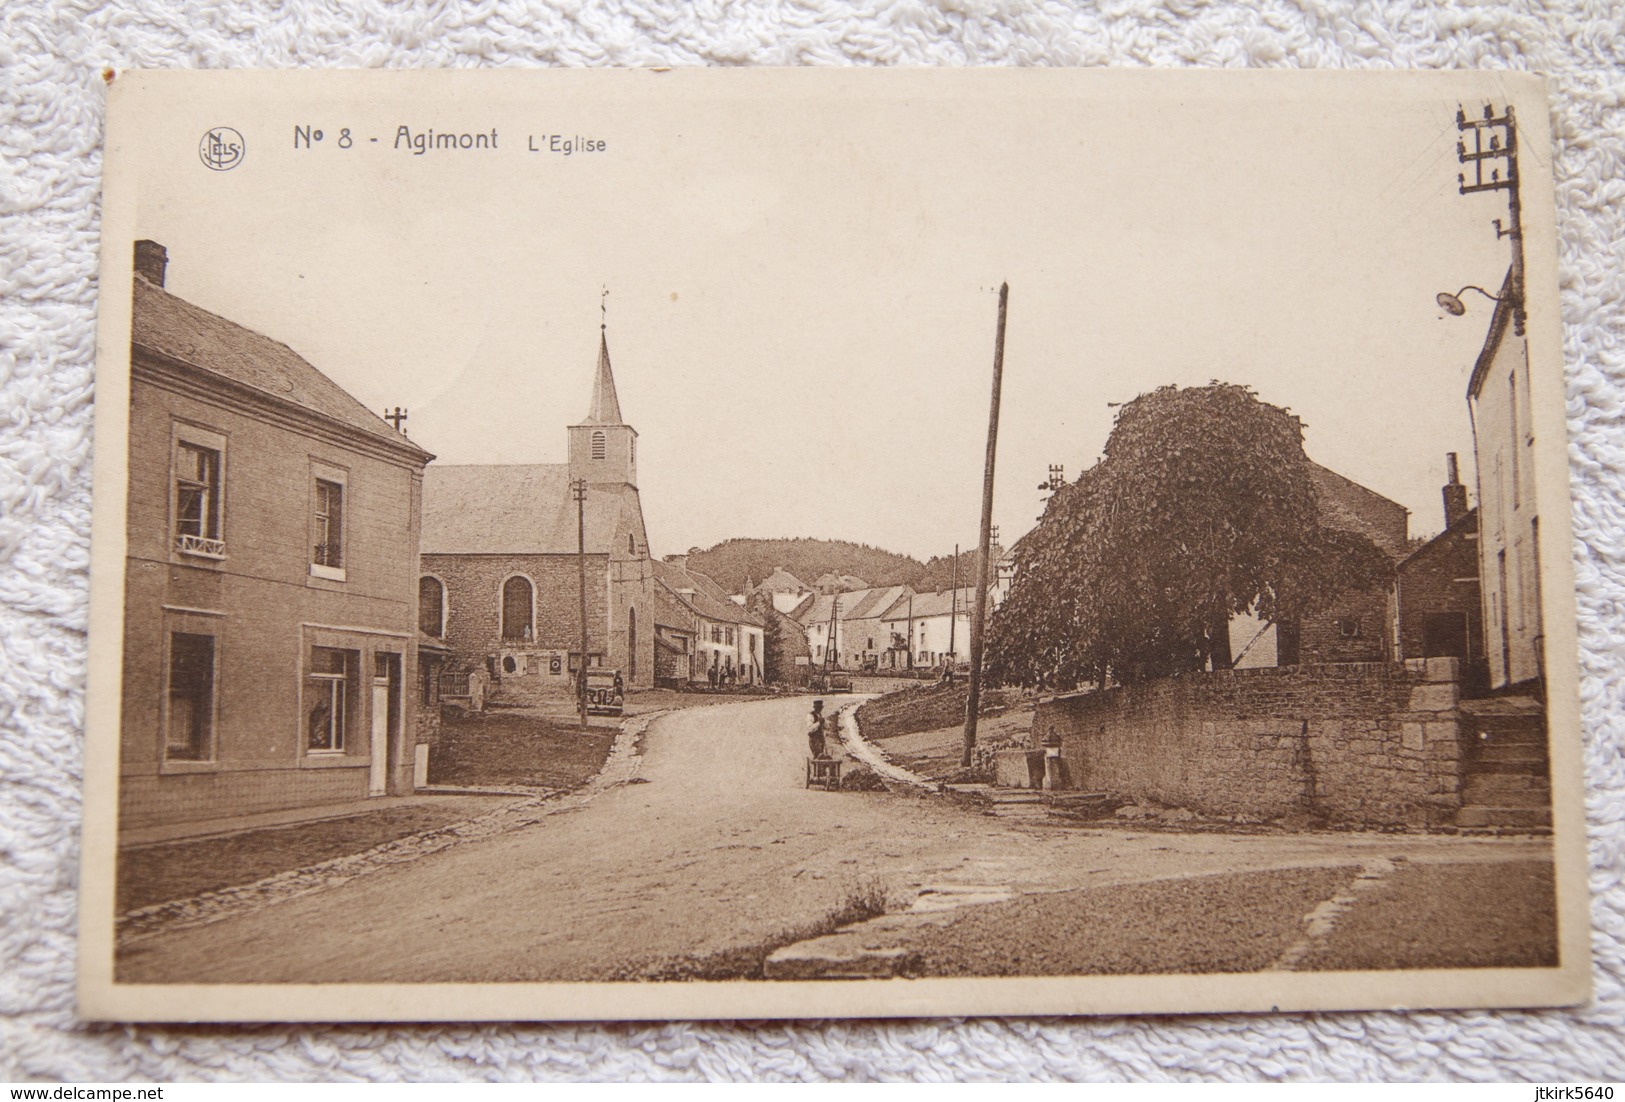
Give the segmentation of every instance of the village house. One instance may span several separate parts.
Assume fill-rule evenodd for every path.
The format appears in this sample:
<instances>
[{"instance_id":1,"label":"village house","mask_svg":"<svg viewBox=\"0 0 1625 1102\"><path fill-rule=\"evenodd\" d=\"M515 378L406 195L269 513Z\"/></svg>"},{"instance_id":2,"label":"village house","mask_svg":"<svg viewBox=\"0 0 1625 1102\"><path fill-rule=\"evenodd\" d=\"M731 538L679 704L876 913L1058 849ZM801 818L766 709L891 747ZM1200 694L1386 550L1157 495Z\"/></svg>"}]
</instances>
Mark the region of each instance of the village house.
<instances>
[{"instance_id":1,"label":"village house","mask_svg":"<svg viewBox=\"0 0 1625 1102\"><path fill-rule=\"evenodd\" d=\"M622 417L603 331L587 418L568 428L568 461L562 464L430 466L424 477L420 602L427 633L447 644L461 670L483 666L497 690L510 694L572 693L581 660L579 524L585 519L587 666L618 669L628 689L655 684L655 583L637 483L636 432ZM582 483L585 495L581 514L572 487Z\"/></svg>"},{"instance_id":2,"label":"village house","mask_svg":"<svg viewBox=\"0 0 1625 1102\"><path fill-rule=\"evenodd\" d=\"M1521 266L1516 260L1509 270L1497 299L1486 338L1471 375L1467 394L1472 420L1478 489L1480 579L1490 685L1493 690L1534 683L1543 676L1543 636L1540 582L1539 530L1533 457L1535 440L1531 412L1527 339L1524 329Z\"/></svg>"},{"instance_id":3,"label":"village house","mask_svg":"<svg viewBox=\"0 0 1625 1102\"><path fill-rule=\"evenodd\" d=\"M422 683L414 594L423 468L433 458L285 345L185 301L166 289L168 252L154 241L137 241L132 311L120 769L120 823L128 828L412 792Z\"/></svg>"},{"instance_id":4,"label":"village house","mask_svg":"<svg viewBox=\"0 0 1625 1102\"><path fill-rule=\"evenodd\" d=\"M730 598L708 575L687 569L687 555L669 555L663 560L652 563L655 578L664 599L657 606L657 633L664 638L676 640L686 634L693 642L687 678L694 684L760 684L764 679L763 624L756 614Z\"/></svg>"},{"instance_id":5,"label":"village house","mask_svg":"<svg viewBox=\"0 0 1625 1102\"><path fill-rule=\"evenodd\" d=\"M852 670L880 667L883 654L891 647L891 638L882 616L912 589L905 586L891 586L820 595L804 601L793 613L806 635L812 664L816 666L833 665Z\"/></svg>"},{"instance_id":6,"label":"village house","mask_svg":"<svg viewBox=\"0 0 1625 1102\"><path fill-rule=\"evenodd\" d=\"M948 662L963 663L970 661L970 631L974 601L975 587L905 595L897 600L882 617L883 625L894 647L887 655L892 668L932 668Z\"/></svg>"}]
</instances>

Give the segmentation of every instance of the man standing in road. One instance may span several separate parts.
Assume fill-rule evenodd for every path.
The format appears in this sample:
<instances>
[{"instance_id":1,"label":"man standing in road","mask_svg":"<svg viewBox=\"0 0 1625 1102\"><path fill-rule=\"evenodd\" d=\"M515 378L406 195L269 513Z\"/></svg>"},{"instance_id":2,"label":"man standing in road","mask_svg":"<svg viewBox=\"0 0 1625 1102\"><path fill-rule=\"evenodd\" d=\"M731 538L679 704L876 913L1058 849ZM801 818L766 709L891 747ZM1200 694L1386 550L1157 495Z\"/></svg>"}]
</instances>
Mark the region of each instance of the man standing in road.
<instances>
[{"instance_id":1,"label":"man standing in road","mask_svg":"<svg viewBox=\"0 0 1625 1102\"><path fill-rule=\"evenodd\" d=\"M824 731L823 701L816 698L813 702L812 724L808 732L809 751L813 759L822 759L826 757L826 741Z\"/></svg>"}]
</instances>

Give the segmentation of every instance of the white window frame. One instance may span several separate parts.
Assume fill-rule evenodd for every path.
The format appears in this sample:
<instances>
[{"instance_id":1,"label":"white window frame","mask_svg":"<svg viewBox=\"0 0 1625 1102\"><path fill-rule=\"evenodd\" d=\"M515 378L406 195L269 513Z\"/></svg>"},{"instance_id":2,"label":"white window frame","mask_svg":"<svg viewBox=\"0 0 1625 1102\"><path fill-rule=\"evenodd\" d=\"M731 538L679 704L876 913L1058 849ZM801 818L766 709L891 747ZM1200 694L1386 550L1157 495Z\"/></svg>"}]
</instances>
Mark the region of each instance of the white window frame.
<instances>
[{"instance_id":1,"label":"white window frame","mask_svg":"<svg viewBox=\"0 0 1625 1102\"><path fill-rule=\"evenodd\" d=\"M350 560L352 549L348 537L349 519L353 504L349 491L347 470L314 460L311 465L310 493L307 520L309 533L307 543L310 577L343 583L347 578L347 568L344 564ZM319 541L321 534L317 521L320 492L319 485L324 482L336 485L340 493L340 513L338 525L339 566L332 566L315 562L315 547L331 540L330 529L328 541Z\"/></svg>"},{"instance_id":2,"label":"white window frame","mask_svg":"<svg viewBox=\"0 0 1625 1102\"><path fill-rule=\"evenodd\" d=\"M351 699L351 682L355 680L361 652L347 648L308 644L308 667L305 677L305 694L301 703L302 748L305 755L311 757L336 757L346 755L350 712L355 703ZM330 745L321 747L311 747L308 720L310 706L317 692L326 692L330 708L328 725ZM316 672L313 652L317 649L336 651L346 656L343 673ZM331 707L337 689L337 707Z\"/></svg>"},{"instance_id":3,"label":"white window frame","mask_svg":"<svg viewBox=\"0 0 1625 1102\"><path fill-rule=\"evenodd\" d=\"M171 555L180 561L204 560L223 561L226 557L225 526L226 496L227 437L220 433L187 423L176 422L172 425L169 476L169 543ZM186 446L213 452L216 457L215 483L213 498L215 536L182 534L180 513L181 449ZM205 517L204 528L211 527Z\"/></svg>"}]
</instances>

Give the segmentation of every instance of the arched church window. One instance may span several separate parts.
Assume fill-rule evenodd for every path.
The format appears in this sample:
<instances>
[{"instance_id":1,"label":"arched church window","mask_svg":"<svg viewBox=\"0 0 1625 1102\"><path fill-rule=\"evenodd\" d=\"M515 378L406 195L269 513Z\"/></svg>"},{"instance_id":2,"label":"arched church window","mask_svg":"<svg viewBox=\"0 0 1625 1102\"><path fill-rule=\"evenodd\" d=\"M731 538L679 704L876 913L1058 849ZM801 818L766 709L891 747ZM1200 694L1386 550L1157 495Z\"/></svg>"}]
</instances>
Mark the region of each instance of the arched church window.
<instances>
[{"instance_id":1,"label":"arched church window","mask_svg":"<svg viewBox=\"0 0 1625 1102\"><path fill-rule=\"evenodd\" d=\"M445 590L440 580L432 576L422 576L419 585L419 630L433 638L443 638L444 626Z\"/></svg>"},{"instance_id":2,"label":"arched church window","mask_svg":"<svg viewBox=\"0 0 1625 1102\"><path fill-rule=\"evenodd\" d=\"M606 458L606 437L603 431L593 431L591 439L591 459L600 460Z\"/></svg>"},{"instance_id":3,"label":"arched church window","mask_svg":"<svg viewBox=\"0 0 1625 1102\"><path fill-rule=\"evenodd\" d=\"M635 554L636 550L635 539L633 534L629 533L627 541L628 554Z\"/></svg>"},{"instance_id":4,"label":"arched church window","mask_svg":"<svg viewBox=\"0 0 1625 1102\"><path fill-rule=\"evenodd\" d=\"M533 586L528 578L517 575L507 579L503 584L502 601L502 637L504 641L513 642L530 641L533 637L533 615L534 607Z\"/></svg>"}]
</instances>

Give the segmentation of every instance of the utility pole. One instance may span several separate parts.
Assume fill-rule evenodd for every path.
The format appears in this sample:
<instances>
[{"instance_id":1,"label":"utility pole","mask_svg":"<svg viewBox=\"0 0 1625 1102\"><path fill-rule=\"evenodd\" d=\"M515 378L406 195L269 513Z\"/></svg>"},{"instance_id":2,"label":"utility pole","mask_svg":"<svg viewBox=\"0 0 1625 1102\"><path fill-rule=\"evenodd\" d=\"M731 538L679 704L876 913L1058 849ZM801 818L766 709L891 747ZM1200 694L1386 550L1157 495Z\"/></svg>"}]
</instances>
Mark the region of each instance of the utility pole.
<instances>
[{"instance_id":1,"label":"utility pole","mask_svg":"<svg viewBox=\"0 0 1625 1102\"><path fill-rule=\"evenodd\" d=\"M958 566L960 555L960 547L956 542L952 570L949 659L950 664L956 660L957 593L959 587Z\"/></svg>"},{"instance_id":2,"label":"utility pole","mask_svg":"<svg viewBox=\"0 0 1625 1102\"><path fill-rule=\"evenodd\" d=\"M1000 287L995 352L986 453L980 531L980 552L977 565L977 580L974 586L971 635L971 665L961 767L970 768L976 740L985 633L987 577L993 531L992 516L995 465L1009 288L1006 282Z\"/></svg>"},{"instance_id":3,"label":"utility pole","mask_svg":"<svg viewBox=\"0 0 1625 1102\"><path fill-rule=\"evenodd\" d=\"M580 627L580 655L577 676L578 718L581 729L585 732L587 728L587 675L588 653L586 578L584 528L585 501L587 494L587 485L584 479L572 480L571 489L578 508L578 607Z\"/></svg>"},{"instance_id":4,"label":"utility pole","mask_svg":"<svg viewBox=\"0 0 1625 1102\"><path fill-rule=\"evenodd\" d=\"M1048 468L1048 477L1046 481L1038 485L1038 489L1052 496L1065 485L1064 470L1064 465L1050 464ZM1043 499L1047 507L1049 497ZM1037 519L1041 521L1043 518L1041 514Z\"/></svg>"},{"instance_id":5,"label":"utility pole","mask_svg":"<svg viewBox=\"0 0 1625 1102\"><path fill-rule=\"evenodd\" d=\"M827 669L832 664L839 667L837 649L840 603L840 598L838 594L832 598L832 606L829 630L829 640L826 648L825 663Z\"/></svg>"},{"instance_id":6,"label":"utility pole","mask_svg":"<svg viewBox=\"0 0 1625 1102\"><path fill-rule=\"evenodd\" d=\"M908 625L906 638L907 668L912 671L914 664L913 656L914 622L912 607L914 595L911 589L908 599Z\"/></svg>"},{"instance_id":7,"label":"utility pole","mask_svg":"<svg viewBox=\"0 0 1625 1102\"><path fill-rule=\"evenodd\" d=\"M1513 107L1509 103L1503 116L1496 116L1492 105L1485 105L1482 119L1469 119L1462 108L1458 107L1456 122L1461 137L1457 144L1458 160L1467 170L1458 174L1459 193L1463 195L1500 190L1508 192L1508 227L1503 229L1500 219L1493 222L1498 238L1511 237L1512 272L1507 293L1512 296L1514 333L1522 336L1526 319L1523 290L1524 266L1517 146L1517 129Z\"/></svg>"}]
</instances>

